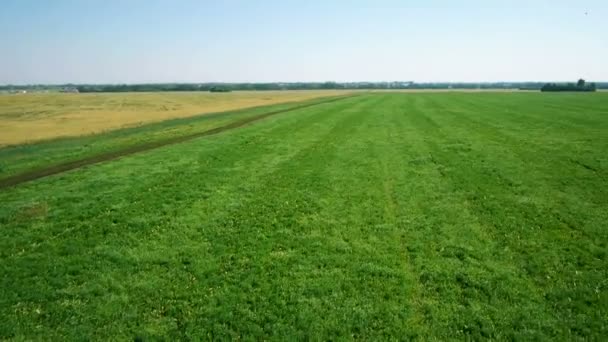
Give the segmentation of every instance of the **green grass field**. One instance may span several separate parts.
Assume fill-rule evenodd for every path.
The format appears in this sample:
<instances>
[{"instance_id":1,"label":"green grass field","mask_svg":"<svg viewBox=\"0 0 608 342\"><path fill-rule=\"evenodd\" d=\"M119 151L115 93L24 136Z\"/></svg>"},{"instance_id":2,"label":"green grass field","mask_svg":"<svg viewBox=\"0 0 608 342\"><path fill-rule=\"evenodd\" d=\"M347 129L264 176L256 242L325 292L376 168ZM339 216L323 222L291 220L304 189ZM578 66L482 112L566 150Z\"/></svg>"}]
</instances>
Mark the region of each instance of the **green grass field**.
<instances>
[{"instance_id":1,"label":"green grass field","mask_svg":"<svg viewBox=\"0 0 608 342\"><path fill-rule=\"evenodd\" d=\"M2 268L0 300L0 339L39 340L273 339L278 340L392 339L447 340L453 339L540 340L603 340L608 334L608 94L472 93L371 93L279 114L244 127L99 164L0 190L0 264ZM32 158L46 154L44 143L28 150ZM99 145L112 134L95 137Z\"/></svg>"}]
</instances>

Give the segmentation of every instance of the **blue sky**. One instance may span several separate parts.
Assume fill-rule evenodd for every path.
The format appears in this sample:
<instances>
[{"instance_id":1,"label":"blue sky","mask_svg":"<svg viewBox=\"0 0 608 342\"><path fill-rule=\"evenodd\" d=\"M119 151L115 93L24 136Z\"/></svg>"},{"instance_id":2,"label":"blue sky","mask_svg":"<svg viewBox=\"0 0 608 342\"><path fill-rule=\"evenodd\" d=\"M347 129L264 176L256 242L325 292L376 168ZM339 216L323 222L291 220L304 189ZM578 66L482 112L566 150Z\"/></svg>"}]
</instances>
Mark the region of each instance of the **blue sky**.
<instances>
[{"instance_id":1,"label":"blue sky","mask_svg":"<svg viewBox=\"0 0 608 342\"><path fill-rule=\"evenodd\" d=\"M595 81L608 80L608 0L527 0L394 1L388 0L363 1L317 0L306 1L154 0L1 0L0 9L0 84L66 83L208 82L327 81L394 80L476 82L481 81L574 80L580 77Z\"/></svg>"}]
</instances>

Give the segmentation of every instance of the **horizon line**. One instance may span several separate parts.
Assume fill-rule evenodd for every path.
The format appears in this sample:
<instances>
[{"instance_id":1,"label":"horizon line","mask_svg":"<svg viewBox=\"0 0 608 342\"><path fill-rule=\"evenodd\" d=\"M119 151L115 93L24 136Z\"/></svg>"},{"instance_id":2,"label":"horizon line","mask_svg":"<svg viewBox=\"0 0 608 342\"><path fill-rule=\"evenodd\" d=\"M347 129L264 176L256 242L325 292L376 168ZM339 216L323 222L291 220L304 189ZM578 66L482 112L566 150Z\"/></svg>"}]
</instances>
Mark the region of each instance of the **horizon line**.
<instances>
[{"instance_id":1,"label":"horizon line","mask_svg":"<svg viewBox=\"0 0 608 342\"><path fill-rule=\"evenodd\" d=\"M324 81L244 81L240 82L236 81L214 81L192 82L170 81L172 82L101 82L97 83L93 82L84 82L75 83L71 82L57 83L1 83L0 87L15 86L62 86L71 85L75 86L86 85L152 85L175 84L263 84L315 84L334 83L338 84L359 83L370 83L374 84L389 83L431 84L507 84L530 83L566 83L571 82L575 83L579 80L549 80L507 81L422 81L420 82L408 80L376 81L335 81L328 80ZM589 83L608 83L608 80L596 81L592 81L581 78Z\"/></svg>"}]
</instances>

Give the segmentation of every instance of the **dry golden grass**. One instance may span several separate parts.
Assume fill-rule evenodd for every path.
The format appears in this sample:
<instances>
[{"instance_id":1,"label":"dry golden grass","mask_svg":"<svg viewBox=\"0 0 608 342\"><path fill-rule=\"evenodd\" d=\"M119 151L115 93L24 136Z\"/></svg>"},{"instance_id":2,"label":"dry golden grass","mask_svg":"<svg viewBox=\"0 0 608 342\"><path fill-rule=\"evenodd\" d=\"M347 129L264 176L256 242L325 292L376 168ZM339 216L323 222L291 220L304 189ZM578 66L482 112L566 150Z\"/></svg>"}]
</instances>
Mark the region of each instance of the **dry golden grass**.
<instances>
[{"instance_id":1,"label":"dry golden grass","mask_svg":"<svg viewBox=\"0 0 608 342\"><path fill-rule=\"evenodd\" d=\"M34 94L0 95L0 146L17 144L61 137L83 135L170 119L233 110L250 107L311 99L320 97L344 94L347 91L279 91L218 93L196 92L123 93L77 94Z\"/></svg>"}]
</instances>

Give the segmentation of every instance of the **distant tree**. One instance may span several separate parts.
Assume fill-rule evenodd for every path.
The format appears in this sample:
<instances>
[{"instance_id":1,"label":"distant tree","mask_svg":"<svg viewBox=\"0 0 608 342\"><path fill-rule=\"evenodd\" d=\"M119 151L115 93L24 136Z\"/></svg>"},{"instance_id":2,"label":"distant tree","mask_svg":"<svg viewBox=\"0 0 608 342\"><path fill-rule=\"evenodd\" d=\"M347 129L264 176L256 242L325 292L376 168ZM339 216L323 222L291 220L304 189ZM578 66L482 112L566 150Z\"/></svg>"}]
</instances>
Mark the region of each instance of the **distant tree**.
<instances>
[{"instance_id":1,"label":"distant tree","mask_svg":"<svg viewBox=\"0 0 608 342\"><path fill-rule=\"evenodd\" d=\"M231 90L225 87L221 87L215 86L209 89L210 92L230 92Z\"/></svg>"},{"instance_id":2,"label":"distant tree","mask_svg":"<svg viewBox=\"0 0 608 342\"><path fill-rule=\"evenodd\" d=\"M580 79L577 83L561 83L563 84L549 83L545 84L541 89L541 91L546 92L560 92L564 91L571 92L592 92L596 91L596 86L594 83L586 84L584 80Z\"/></svg>"},{"instance_id":3,"label":"distant tree","mask_svg":"<svg viewBox=\"0 0 608 342\"><path fill-rule=\"evenodd\" d=\"M336 82L328 81L326 82L324 82L320 87L320 88L325 89L336 89L337 87L337 86Z\"/></svg>"}]
</instances>

